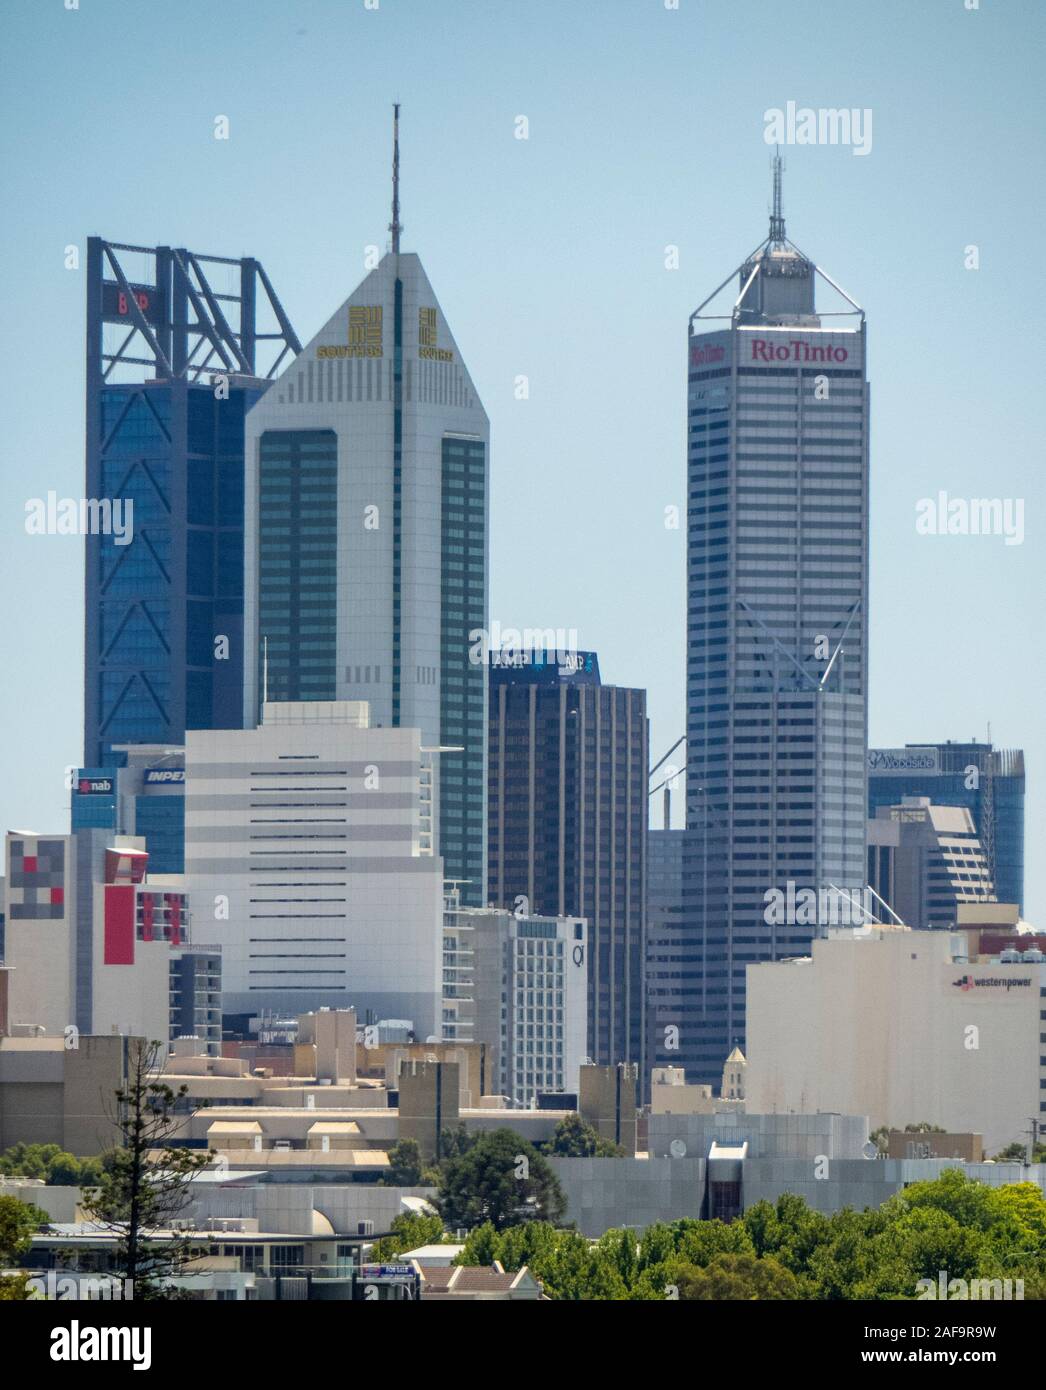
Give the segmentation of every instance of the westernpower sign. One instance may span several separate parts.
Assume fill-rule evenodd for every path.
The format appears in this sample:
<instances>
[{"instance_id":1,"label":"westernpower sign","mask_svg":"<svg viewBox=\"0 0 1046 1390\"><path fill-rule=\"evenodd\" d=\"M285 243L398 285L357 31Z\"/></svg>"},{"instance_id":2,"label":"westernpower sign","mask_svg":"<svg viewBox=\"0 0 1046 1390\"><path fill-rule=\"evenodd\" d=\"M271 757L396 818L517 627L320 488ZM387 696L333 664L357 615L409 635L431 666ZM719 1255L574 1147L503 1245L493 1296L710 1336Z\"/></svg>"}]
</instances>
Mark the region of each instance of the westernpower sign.
<instances>
[{"instance_id":1,"label":"westernpower sign","mask_svg":"<svg viewBox=\"0 0 1046 1390\"><path fill-rule=\"evenodd\" d=\"M976 976L966 973L953 980L953 986L965 992L975 989L989 989L995 991L1001 991L1007 994L1014 989L1030 989L1034 982L1032 977L1022 977L1009 975L999 976Z\"/></svg>"}]
</instances>

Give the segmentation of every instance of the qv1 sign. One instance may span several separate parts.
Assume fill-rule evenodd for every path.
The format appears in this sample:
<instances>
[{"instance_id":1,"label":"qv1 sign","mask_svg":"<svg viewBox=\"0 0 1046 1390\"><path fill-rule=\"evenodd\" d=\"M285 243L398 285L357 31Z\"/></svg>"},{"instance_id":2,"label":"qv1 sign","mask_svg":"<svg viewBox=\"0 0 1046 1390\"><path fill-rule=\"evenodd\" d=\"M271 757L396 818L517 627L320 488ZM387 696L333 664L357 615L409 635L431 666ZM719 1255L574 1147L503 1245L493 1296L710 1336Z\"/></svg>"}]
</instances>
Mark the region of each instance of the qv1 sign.
<instances>
[{"instance_id":1,"label":"qv1 sign","mask_svg":"<svg viewBox=\"0 0 1046 1390\"><path fill-rule=\"evenodd\" d=\"M145 770L144 779L145 785L184 784L185 773L183 768L154 768Z\"/></svg>"}]
</instances>

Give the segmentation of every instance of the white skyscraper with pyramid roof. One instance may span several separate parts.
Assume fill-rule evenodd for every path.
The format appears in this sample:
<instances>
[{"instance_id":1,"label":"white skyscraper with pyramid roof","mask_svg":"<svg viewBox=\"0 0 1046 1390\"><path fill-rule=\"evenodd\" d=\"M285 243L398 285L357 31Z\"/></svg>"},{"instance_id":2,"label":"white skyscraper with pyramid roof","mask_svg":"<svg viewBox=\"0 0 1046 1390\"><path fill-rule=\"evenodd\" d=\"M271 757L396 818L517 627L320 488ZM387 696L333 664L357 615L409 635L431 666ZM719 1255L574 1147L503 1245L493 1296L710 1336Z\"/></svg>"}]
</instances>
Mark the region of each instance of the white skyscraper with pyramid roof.
<instances>
[{"instance_id":1,"label":"white skyscraper with pyramid roof","mask_svg":"<svg viewBox=\"0 0 1046 1390\"><path fill-rule=\"evenodd\" d=\"M418 255L400 252L397 139L391 248L292 362L249 415L246 428L245 571L245 725L257 725L266 682L268 700L367 700L372 725L420 728L424 745L449 749L439 757L438 844L447 878L463 880L462 901L484 904L486 861L486 663L470 660L470 632L487 629L489 421Z\"/></svg>"}]
</instances>

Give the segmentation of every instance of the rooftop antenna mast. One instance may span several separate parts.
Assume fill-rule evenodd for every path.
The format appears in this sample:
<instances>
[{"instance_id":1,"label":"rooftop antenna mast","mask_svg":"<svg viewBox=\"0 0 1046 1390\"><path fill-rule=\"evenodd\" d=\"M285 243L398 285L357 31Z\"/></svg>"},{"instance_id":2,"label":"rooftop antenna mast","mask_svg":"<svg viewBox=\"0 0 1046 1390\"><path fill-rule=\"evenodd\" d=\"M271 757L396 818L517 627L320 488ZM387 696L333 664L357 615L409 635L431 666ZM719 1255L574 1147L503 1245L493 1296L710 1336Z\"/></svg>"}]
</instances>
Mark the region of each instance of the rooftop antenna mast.
<instances>
[{"instance_id":1,"label":"rooftop antenna mast","mask_svg":"<svg viewBox=\"0 0 1046 1390\"><path fill-rule=\"evenodd\" d=\"M400 251L400 237L402 229L400 221L399 198L399 121L400 103L395 103L393 108L394 112L393 143L393 179L392 220L389 228L392 237L391 250L394 255L398 255Z\"/></svg>"},{"instance_id":2,"label":"rooftop antenna mast","mask_svg":"<svg viewBox=\"0 0 1046 1390\"><path fill-rule=\"evenodd\" d=\"M782 207L782 178L783 162L779 152L779 147L775 147L775 154L772 162L773 172L773 195L772 210L770 220L769 239L772 245L777 246L785 244L785 225Z\"/></svg>"}]
</instances>

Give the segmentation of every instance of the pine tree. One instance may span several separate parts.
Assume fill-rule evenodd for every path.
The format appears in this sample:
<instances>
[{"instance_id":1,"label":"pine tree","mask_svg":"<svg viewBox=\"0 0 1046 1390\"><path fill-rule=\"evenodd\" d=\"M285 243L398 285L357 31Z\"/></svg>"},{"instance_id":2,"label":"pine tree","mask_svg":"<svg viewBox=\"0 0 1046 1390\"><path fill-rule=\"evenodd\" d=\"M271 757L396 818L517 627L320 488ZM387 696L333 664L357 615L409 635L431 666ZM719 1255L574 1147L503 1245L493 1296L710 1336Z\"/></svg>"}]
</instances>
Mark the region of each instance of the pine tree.
<instances>
[{"instance_id":1,"label":"pine tree","mask_svg":"<svg viewBox=\"0 0 1046 1390\"><path fill-rule=\"evenodd\" d=\"M112 1117L123 1138L123 1145L106 1155L104 1173L97 1187L86 1190L82 1205L86 1216L117 1235L116 1274L130 1282L135 1300L179 1298L167 1281L188 1269L203 1253L198 1236L173 1234L171 1226L191 1201L190 1183L213 1155L171 1146L169 1142L184 1125L184 1119L176 1114L176 1104L188 1091L184 1085L176 1092L161 1080L162 1044L138 1039L130 1044L127 1086L115 1093L117 1111Z\"/></svg>"}]
</instances>

